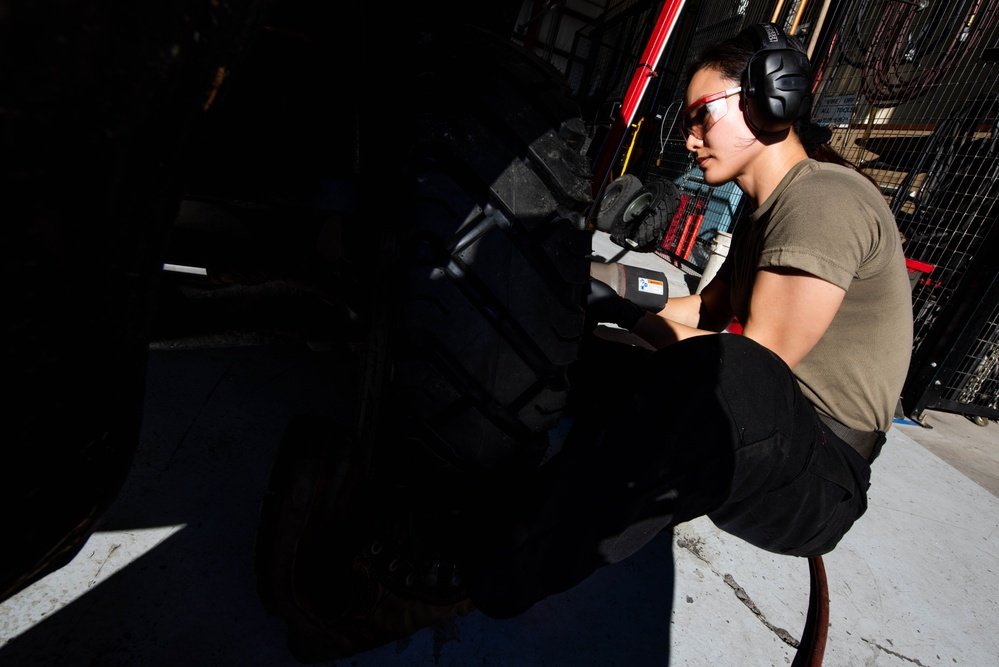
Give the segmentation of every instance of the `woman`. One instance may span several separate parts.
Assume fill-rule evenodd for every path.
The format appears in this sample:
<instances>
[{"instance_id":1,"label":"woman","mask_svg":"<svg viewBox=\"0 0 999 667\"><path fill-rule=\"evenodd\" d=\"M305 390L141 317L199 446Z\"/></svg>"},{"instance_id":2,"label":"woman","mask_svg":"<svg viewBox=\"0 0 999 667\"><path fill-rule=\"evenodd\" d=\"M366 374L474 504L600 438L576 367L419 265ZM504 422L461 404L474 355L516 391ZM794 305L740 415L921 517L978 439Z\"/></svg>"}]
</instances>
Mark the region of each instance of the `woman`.
<instances>
[{"instance_id":1,"label":"woman","mask_svg":"<svg viewBox=\"0 0 999 667\"><path fill-rule=\"evenodd\" d=\"M829 146L802 143L816 128L808 123L810 75L806 56L775 25L754 26L702 53L690 67L681 127L687 147L712 187L734 181L745 194L748 213L736 226L727 262L700 294L671 299L659 313L647 313L598 285L590 310L646 339L657 351L644 358L622 404L582 412L560 454L541 473L511 522L500 516L489 528L506 527L484 542L486 556L469 560L470 599L487 616L516 616L544 597L571 588L599 567L631 555L663 529L705 514L719 527L767 551L807 557L829 552L865 510L872 462L890 426L907 369L912 341L911 293L899 235L884 198L870 180L846 164ZM735 317L742 326L742 335L724 333Z\"/></svg>"},{"instance_id":2,"label":"woman","mask_svg":"<svg viewBox=\"0 0 999 667\"><path fill-rule=\"evenodd\" d=\"M721 528L761 548L783 554L807 556L829 552L865 510L870 466L890 425L908 364L912 333L911 294L900 241L891 213L875 186L826 147L807 140L808 60L775 26L763 24L706 51L690 68L682 126L687 146L710 185L735 181L750 204L748 215L737 224L727 260L702 294L671 299L659 313L649 313L596 281L586 315L630 329L657 350L587 339L582 362L574 367L572 425L560 451L511 497L509 485L482 489L479 504L469 508L455 561L462 576L446 576L450 593L416 591L422 584L380 541L339 569L333 558L303 559L308 593L316 598L304 611L295 634L312 656L344 656L391 641L473 608L498 619L518 615L543 598L570 589L599 568L632 555L664 529L706 514ZM353 542L367 535L380 490L359 493L341 481L339 495L325 501L298 548L306 554L311 543L351 557ZM331 529L352 507L356 515L339 534ZM742 336L724 332L735 317L743 326Z\"/></svg>"}]
</instances>

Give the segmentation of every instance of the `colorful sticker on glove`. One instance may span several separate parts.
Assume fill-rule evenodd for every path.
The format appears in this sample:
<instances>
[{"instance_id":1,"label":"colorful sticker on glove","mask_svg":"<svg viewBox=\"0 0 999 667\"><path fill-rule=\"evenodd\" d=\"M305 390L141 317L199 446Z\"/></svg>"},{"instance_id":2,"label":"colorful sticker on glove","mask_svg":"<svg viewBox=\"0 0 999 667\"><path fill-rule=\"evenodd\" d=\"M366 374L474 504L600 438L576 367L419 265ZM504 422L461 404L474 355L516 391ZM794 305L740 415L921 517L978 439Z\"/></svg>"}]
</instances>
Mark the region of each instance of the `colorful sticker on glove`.
<instances>
[{"instance_id":1,"label":"colorful sticker on glove","mask_svg":"<svg viewBox=\"0 0 999 667\"><path fill-rule=\"evenodd\" d=\"M662 281L639 277L638 282L638 286L639 292L644 292L659 295L664 295L664 285Z\"/></svg>"}]
</instances>

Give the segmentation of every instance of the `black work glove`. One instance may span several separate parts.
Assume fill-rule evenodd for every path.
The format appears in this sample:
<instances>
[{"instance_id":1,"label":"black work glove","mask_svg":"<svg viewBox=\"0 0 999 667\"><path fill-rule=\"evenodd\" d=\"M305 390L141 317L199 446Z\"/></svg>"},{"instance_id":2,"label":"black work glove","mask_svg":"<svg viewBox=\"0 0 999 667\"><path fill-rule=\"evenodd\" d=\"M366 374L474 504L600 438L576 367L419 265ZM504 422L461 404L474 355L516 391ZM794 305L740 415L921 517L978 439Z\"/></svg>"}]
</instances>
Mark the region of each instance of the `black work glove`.
<instances>
[{"instance_id":1,"label":"black work glove","mask_svg":"<svg viewBox=\"0 0 999 667\"><path fill-rule=\"evenodd\" d=\"M586 308L587 306L586 319L589 328L593 328L599 323L612 323L629 331L633 330L639 320L646 311L636 304L621 296L609 285L597 279L590 277L590 291L587 297Z\"/></svg>"}]
</instances>

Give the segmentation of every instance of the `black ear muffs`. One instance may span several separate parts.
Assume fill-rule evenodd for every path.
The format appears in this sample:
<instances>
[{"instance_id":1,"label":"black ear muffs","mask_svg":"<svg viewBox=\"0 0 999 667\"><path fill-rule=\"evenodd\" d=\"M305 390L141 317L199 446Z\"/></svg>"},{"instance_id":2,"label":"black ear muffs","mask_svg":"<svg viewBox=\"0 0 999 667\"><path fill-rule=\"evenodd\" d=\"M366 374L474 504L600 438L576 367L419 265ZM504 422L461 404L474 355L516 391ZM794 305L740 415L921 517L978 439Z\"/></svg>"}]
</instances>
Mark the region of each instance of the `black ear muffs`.
<instances>
[{"instance_id":1,"label":"black ear muffs","mask_svg":"<svg viewBox=\"0 0 999 667\"><path fill-rule=\"evenodd\" d=\"M744 74L742 83L747 123L755 130L762 133L774 133L786 130L797 120L808 116L811 105L811 70L807 55L791 47L784 32L775 23L752 25L743 31L756 44L756 52L750 59Z\"/></svg>"}]
</instances>

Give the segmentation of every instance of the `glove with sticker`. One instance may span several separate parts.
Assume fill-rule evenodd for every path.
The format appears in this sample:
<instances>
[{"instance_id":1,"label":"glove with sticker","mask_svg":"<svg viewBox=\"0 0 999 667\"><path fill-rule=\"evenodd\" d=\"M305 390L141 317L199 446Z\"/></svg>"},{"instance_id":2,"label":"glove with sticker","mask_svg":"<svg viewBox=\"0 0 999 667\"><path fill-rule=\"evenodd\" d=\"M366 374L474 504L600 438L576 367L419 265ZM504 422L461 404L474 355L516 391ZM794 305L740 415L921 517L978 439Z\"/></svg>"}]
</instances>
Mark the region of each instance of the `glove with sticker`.
<instances>
[{"instance_id":1,"label":"glove with sticker","mask_svg":"<svg viewBox=\"0 0 999 667\"><path fill-rule=\"evenodd\" d=\"M594 326L598 323L612 323L631 332L646 311L640 306L617 294L617 292L607 284L595 278L590 278L590 291L587 297L587 305L586 320L592 322Z\"/></svg>"}]
</instances>

